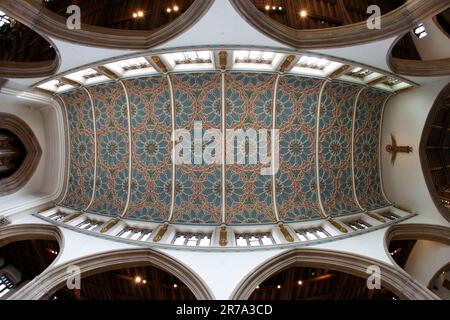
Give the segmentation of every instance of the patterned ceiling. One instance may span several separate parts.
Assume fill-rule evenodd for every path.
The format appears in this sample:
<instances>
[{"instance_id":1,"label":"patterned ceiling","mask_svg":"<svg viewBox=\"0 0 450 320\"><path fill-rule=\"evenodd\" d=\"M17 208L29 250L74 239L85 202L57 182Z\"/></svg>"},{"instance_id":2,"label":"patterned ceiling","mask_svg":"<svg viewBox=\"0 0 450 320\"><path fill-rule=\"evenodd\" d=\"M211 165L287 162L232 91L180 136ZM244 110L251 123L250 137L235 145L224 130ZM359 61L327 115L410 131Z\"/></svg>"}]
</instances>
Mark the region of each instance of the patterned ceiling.
<instances>
[{"instance_id":1,"label":"patterned ceiling","mask_svg":"<svg viewBox=\"0 0 450 320\"><path fill-rule=\"evenodd\" d=\"M119 81L80 89L60 95L67 110L70 142L70 163L68 188L62 206L113 217L118 216L145 221L196 224L248 224L303 221L328 216L339 216L383 207L389 204L382 194L378 163L379 128L382 109L389 94L376 89L343 82L268 73L210 72L175 74ZM194 131L194 121L202 121L204 130L238 128L271 129L274 123L280 134L280 168L275 177L260 174L261 165L221 164L172 165L172 127ZM225 114L222 119L222 92L225 99ZM273 114L273 97L276 88L276 110ZM171 103L172 93L174 98L173 117ZM175 190L172 200L172 182ZM226 180L222 186L222 175Z\"/></svg>"}]
</instances>

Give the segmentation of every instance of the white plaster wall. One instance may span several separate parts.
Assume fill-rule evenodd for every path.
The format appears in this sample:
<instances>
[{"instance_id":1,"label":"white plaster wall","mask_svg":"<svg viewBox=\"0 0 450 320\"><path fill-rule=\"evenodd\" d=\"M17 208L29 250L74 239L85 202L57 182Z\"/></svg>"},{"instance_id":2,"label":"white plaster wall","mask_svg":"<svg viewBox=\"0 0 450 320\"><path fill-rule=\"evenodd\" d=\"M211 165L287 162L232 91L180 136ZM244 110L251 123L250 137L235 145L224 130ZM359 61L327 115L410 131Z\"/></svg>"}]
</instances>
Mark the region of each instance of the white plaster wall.
<instances>
[{"instance_id":1,"label":"white plaster wall","mask_svg":"<svg viewBox=\"0 0 450 320\"><path fill-rule=\"evenodd\" d=\"M56 109L50 103L44 104L20 98L10 94L0 93L0 112L12 114L17 116L29 125L36 137L42 150L41 158L37 168L32 177L25 186L16 192L6 196L0 197L0 215L10 215L19 212L25 211L32 206L38 205L55 199L62 183L64 173L62 169L61 164L65 156L65 152L61 148L61 144L64 138L59 132L58 115Z\"/></svg>"},{"instance_id":2,"label":"white plaster wall","mask_svg":"<svg viewBox=\"0 0 450 320\"><path fill-rule=\"evenodd\" d=\"M390 143L390 133L394 135L398 144L412 146L414 152L410 154L398 154L394 166L390 162L390 154L383 150L381 154L383 183L385 192L388 198L395 203L415 211L426 218L427 223L439 224L449 226L448 222L441 216L433 201L426 185L421 166L418 149L424 125L430 110L436 98L448 82L448 77L446 81L439 81L406 91L391 98L386 105L382 126L382 135L381 144L382 148Z\"/></svg>"},{"instance_id":3,"label":"white plaster wall","mask_svg":"<svg viewBox=\"0 0 450 320\"><path fill-rule=\"evenodd\" d=\"M450 40L448 36L442 32L440 28L436 24L432 18L430 18L423 23L428 34L425 38L420 39L411 32L411 36L422 59L423 60L427 60L444 59L450 57Z\"/></svg>"},{"instance_id":4,"label":"white plaster wall","mask_svg":"<svg viewBox=\"0 0 450 320\"><path fill-rule=\"evenodd\" d=\"M437 242L425 240L418 240L416 243L405 265L404 270L425 286L427 286L433 277L439 270L450 262L450 246Z\"/></svg>"}]
</instances>

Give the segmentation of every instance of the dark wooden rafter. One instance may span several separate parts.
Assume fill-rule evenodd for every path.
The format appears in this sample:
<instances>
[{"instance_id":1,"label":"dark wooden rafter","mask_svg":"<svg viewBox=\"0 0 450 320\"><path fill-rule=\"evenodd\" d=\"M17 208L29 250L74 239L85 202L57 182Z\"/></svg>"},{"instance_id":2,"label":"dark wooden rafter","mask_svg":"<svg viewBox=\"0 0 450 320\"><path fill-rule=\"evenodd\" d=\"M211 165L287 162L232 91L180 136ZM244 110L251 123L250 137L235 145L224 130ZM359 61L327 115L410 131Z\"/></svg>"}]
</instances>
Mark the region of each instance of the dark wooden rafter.
<instances>
[{"instance_id":1,"label":"dark wooden rafter","mask_svg":"<svg viewBox=\"0 0 450 320\"><path fill-rule=\"evenodd\" d=\"M170 300L196 300L191 291L178 279L164 271L152 266L146 266L144 267L133 267L113 270L92 275L82 279L80 294L79 298L83 300ZM56 297L63 300L78 299L73 291L64 287L55 293L49 298ZM135 280L139 275L141 282L137 283Z\"/></svg>"},{"instance_id":2,"label":"dark wooden rafter","mask_svg":"<svg viewBox=\"0 0 450 320\"><path fill-rule=\"evenodd\" d=\"M328 269L309 267L291 267L280 272L272 276L259 285L250 297L250 300L334 300L368 299L370 300L381 299L391 299L396 296L386 289L372 290L367 289L366 279L362 278L346 273Z\"/></svg>"},{"instance_id":3,"label":"dark wooden rafter","mask_svg":"<svg viewBox=\"0 0 450 320\"><path fill-rule=\"evenodd\" d=\"M57 255L51 252L50 249L59 253L59 246L57 241L49 240L42 240L35 239L31 240L23 240L9 243L0 248L0 256L5 257L5 265L11 265L21 272L22 279L19 284L32 279L37 276L51 264Z\"/></svg>"},{"instance_id":4,"label":"dark wooden rafter","mask_svg":"<svg viewBox=\"0 0 450 320\"><path fill-rule=\"evenodd\" d=\"M16 1L12 0L2 0L0 4L0 10L6 11L14 18L26 25L31 27L37 32L58 38L66 41L99 47L127 49L148 49L159 45L173 38L183 32L190 26L197 22L207 11L212 4L213 0L185 0L186 5L179 4L180 11L165 22L161 20L165 13L167 3L162 0L155 1L129 0L116 0L116 6L105 0L101 1L93 0L81 2L87 4L87 11L82 14L82 19L91 18L82 23L80 30L69 30L66 26L66 15L61 15L50 10L42 5L39 1L31 0ZM145 11L146 3L151 3L160 7L152 12L146 12L145 18L135 20L132 16L136 10ZM120 13L133 21L125 22L119 22L111 27L97 26L106 24L103 19L109 23L115 19L112 15ZM98 9L90 9L89 5ZM61 0L61 4L67 3Z\"/></svg>"},{"instance_id":5,"label":"dark wooden rafter","mask_svg":"<svg viewBox=\"0 0 450 320\"><path fill-rule=\"evenodd\" d=\"M429 191L436 205L444 217L450 221L450 207L444 205L442 201L450 201L450 107L450 83L442 91L436 100L427 118L422 135L419 150L422 168Z\"/></svg>"},{"instance_id":6,"label":"dark wooden rafter","mask_svg":"<svg viewBox=\"0 0 450 320\"><path fill-rule=\"evenodd\" d=\"M350 24L344 24L340 21L327 21L315 14L319 10L327 10L332 18L342 14L342 6L336 6L337 0L295 1L298 6L304 5L310 8L306 18L295 18L296 24L291 26L286 22L275 20L284 15L277 13L271 14L257 8L251 0L230 0L232 4L245 20L253 26L268 36L297 49L310 49L336 47L365 43L390 37L408 31L418 22L437 14L447 7L450 2L446 0L408 0L394 10L387 8L381 18L382 29L368 29L366 22L367 17L365 1L353 0L348 2L344 1L347 10L350 16L363 12L363 16L357 18ZM300 19L304 25L298 28ZM386 1L379 1L379 3L387 3ZM345 21L345 15L340 20ZM328 5L332 3L336 4L334 6ZM371 1L373 5L378 3ZM290 11L285 9L286 13Z\"/></svg>"}]
</instances>

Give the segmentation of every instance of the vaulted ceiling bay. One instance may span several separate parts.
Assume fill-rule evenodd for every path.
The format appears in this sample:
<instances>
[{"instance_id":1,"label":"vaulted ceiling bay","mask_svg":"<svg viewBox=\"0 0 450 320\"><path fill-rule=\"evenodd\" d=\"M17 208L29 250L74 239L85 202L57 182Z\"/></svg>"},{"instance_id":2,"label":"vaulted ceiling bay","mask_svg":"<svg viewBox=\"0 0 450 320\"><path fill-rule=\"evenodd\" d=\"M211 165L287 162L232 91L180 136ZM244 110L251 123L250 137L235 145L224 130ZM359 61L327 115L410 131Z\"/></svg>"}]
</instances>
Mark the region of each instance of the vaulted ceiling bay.
<instances>
[{"instance_id":1,"label":"vaulted ceiling bay","mask_svg":"<svg viewBox=\"0 0 450 320\"><path fill-rule=\"evenodd\" d=\"M383 193L379 172L379 136L383 107L390 93L347 82L285 74L232 71L222 72L181 73L121 80L83 88L59 95L67 111L70 137L70 161L68 191L59 205L98 214L155 222L167 221L186 224L258 224L303 221L378 209L390 205ZM213 128L223 131L229 129L279 129L279 169L275 175L261 175L262 162L255 164L174 164L171 160L172 146L171 135L173 130L185 129L193 133L195 121L202 121L203 131Z\"/></svg>"}]
</instances>

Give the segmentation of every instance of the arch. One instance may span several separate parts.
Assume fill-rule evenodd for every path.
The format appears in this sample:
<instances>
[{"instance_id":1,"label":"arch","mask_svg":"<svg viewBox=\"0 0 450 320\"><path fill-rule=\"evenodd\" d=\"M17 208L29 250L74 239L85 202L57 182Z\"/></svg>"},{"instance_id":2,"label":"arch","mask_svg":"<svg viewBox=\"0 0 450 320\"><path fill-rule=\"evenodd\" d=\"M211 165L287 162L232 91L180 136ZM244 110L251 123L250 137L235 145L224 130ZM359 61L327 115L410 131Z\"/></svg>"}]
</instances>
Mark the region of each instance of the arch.
<instances>
[{"instance_id":1,"label":"arch","mask_svg":"<svg viewBox=\"0 0 450 320\"><path fill-rule=\"evenodd\" d=\"M448 105L448 102L450 98L450 83L444 87L435 101L429 113L423 129L419 146L419 154L422 170L426 184L435 205L443 217L450 222L450 209L443 205L439 192L436 187L434 179L435 179L431 172L431 166L428 159L427 152L427 145L433 129L433 125L437 119L442 120L443 116L442 113L450 114L450 109ZM444 147L445 141L441 141L440 147ZM449 128L442 127L444 130Z\"/></svg>"},{"instance_id":2,"label":"arch","mask_svg":"<svg viewBox=\"0 0 450 320\"><path fill-rule=\"evenodd\" d=\"M425 240L439 242L450 245L450 228L443 226L438 225L418 224L397 224L392 226L386 231L384 241L386 250L390 241L395 240Z\"/></svg>"},{"instance_id":3,"label":"arch","mask_svg":"<svg viewBox=\"0 0 450 320\"><path fill-rule=\"evenodd\" d=\"M38 32L34 30L14 19L10 19L10 22L4 26L4 38L0 40L2 49L0 51L0 77L11 78L30 78L45 77L53 75L58 70L61 60L60 54L52 41L43 33ZM9 12L7 17L9 18Z\"/></svg>"},{"instance_id":4,"label":"arch","mask_svg":"<svg viewBox=\"0 0 450 320\"><path fill-rule=\"evenodd\" d=\"M18 137L24 146L27 152L27 154L20 167L10 176L1 180L0 189L0 196L2 196L15 192L21 188L30 180L38 165L41 157L42 151L38 141L31 129L26 123L15 115L4 113L0 113L0 129L4 129L8 130Z\"/></svg>"},{"instance_id":5,"label":"arch","mask_svg":"<svg viewBox=\"0 0 450 320\"><path fill-rule=\"evenodd\" d=\"M381 21L382 29L368 30L366 22L356 23L339 27L311 30L296 30L275 21L261 12L248 0L230 0L233 6L244 19L257 29L266 35L274 39L297 49L313 49L346 46L365 43L377 40L388 38L401 32L405 32L410 29L416 23L427 17L435 15L444 9L448 5L445 1L437 0L410 0L400 7L382 16Z\"/></svg>"},{"instance_id":6,"label":"arch","mask_svg":"<svg viewBox=\"0 0 450 320\"><path fill-rule=\"evenodd\" d=\"M46 273L49 270L56 264L64 249L64 238L63 234L57 226L48 224L19 224L17 225L8 225L4 227L0 227L0 248L5 246L11 243L19 241L32 240L54 240L58 242L59 248L58 254L51 264L40 274ZM35 277L38 278L39 276Z\"/></svg>"},{"instance_id":7,"label":"arch","mask_svg":"<svg viewBox=\"0 0 450 320\"><path fill-rule=\"evenodd\" d=\"M197 0L179 17L172 22L157 29L149 31L112 29L89 25L82 24L80 30L69 30L66 26L66 19L44 7L38 1L27 0L23 1L5 0L0 3L0 9L5 10L14 18L28 26L32 26L34 30L73 43L78 43L97 47L133 50L142 50L157 46L179 35L197 22L208 10L212 4L214 0Z\"/></svg>"},{"instance_id":8,"label":"arch","mask_svg":"<svg viewBox=\"0 0 450 320\"><path fill-rule=\"evenodd\" d=\"M109 271L123 267L147 266L152 266L165 271L176 277L186 285L198 300L212 300L214 297L209 288L201 279L199 275L177 260L163 253L153 249L127 249L120 250L112 251L96 255L87 256L80 259L68 262L54 268L42 274L8 299L14 300L21 299L31 300L35 300L48 298L51 294L61 288L72 275L67 273L67 268L72 265L77 265L80 269L84 278L98 273Z\"/></svg>"},{"instance_id":9,"label":"arch","mask_svg":"<svg viewBox=\"0 0 450 320\"><path fill-rule=\"evenodd\" d=\"M287 268L297 266L329 268L361 277L368 277L366 271L368 266L375 265L380 266L381 274L381 285L388 289L402 299L439 299L434 294L425 287L416 281L404 271L399 268L392 266L376 260L354 254L320 249L296 249L290 250L266 261L247 274L249 275L243 279L231 295L230 299L237 299L239 300L248 299L255 288L266 279Z\"/></svg>"},{"instance_id":10,"label":"arch","mask_svg":"<svg viewBox=\"0 0 450 320\"><path fill-rule=\"evenodd\" d=\"M388 52L387 59L387 63L389 67L394 73L403 75L408 76L420 76L424 77L435 76L443 76L450 75L450 58L433 60L423 60L398 58L393 56L393 52L398 43L407 37L410 31L409 30L405 33L396 38L396 39L391 46Z\"/></svg>"},{"instance_id":11,"label":"arch","mask_svg":"<svg viewBox=\"0 0 450 320\"><path fill-rule=\"evenodd\" d=\"M418 224L396 224L389 227L385 234L384 239L384 248L387 255L393 264L397 266L397 264L394 259L390 255L388 247L390 242L394 240L425 240L443 243L443 244L450 245L450 228L443 226L438 225Z\"/></svg>"}]
</instances>

